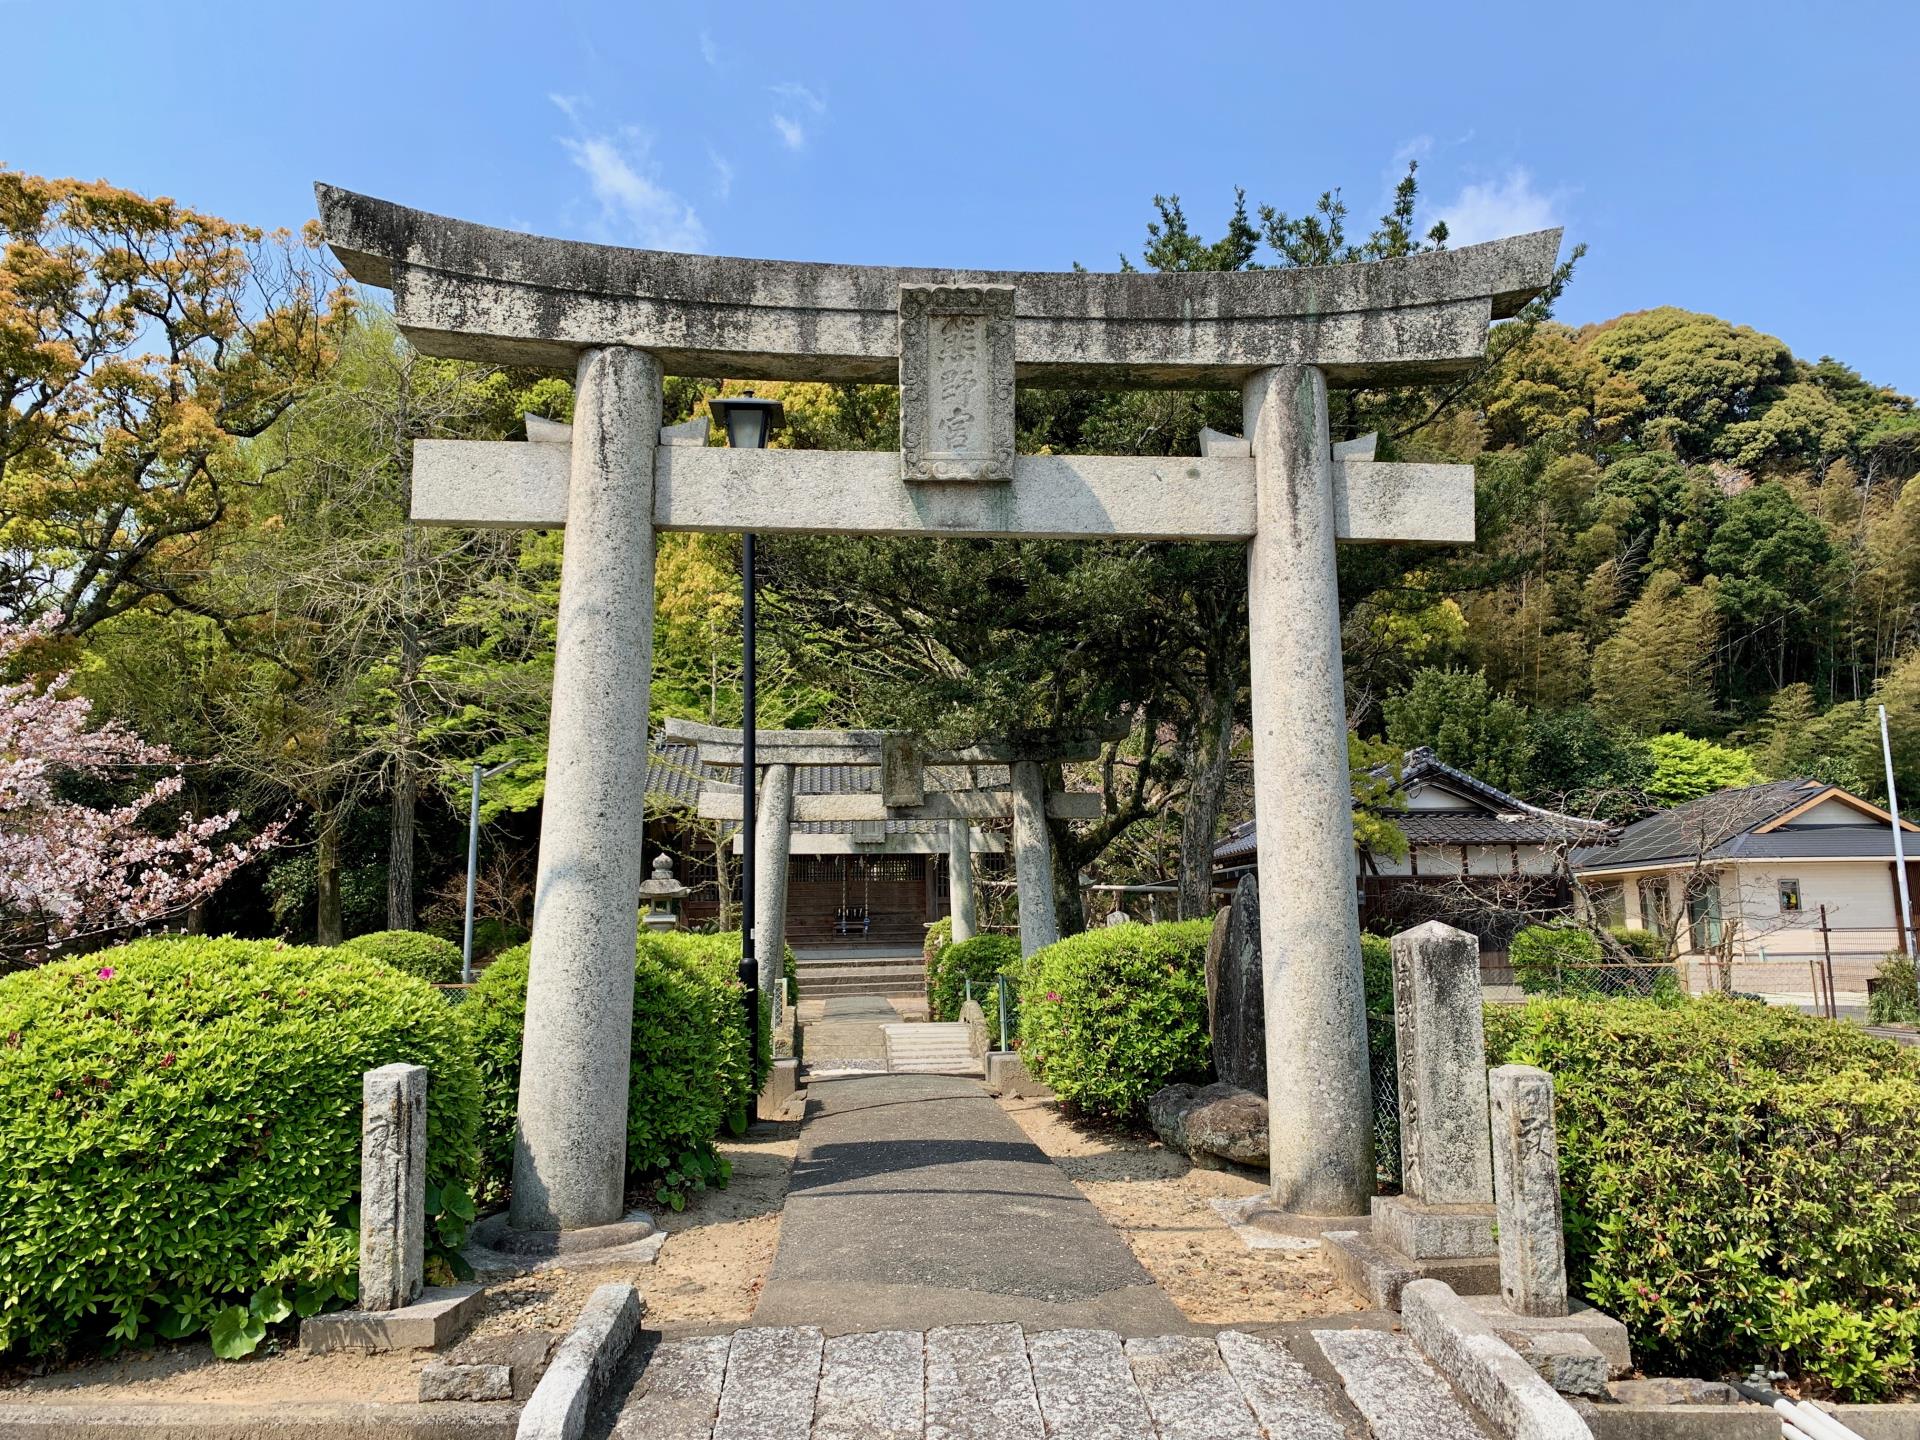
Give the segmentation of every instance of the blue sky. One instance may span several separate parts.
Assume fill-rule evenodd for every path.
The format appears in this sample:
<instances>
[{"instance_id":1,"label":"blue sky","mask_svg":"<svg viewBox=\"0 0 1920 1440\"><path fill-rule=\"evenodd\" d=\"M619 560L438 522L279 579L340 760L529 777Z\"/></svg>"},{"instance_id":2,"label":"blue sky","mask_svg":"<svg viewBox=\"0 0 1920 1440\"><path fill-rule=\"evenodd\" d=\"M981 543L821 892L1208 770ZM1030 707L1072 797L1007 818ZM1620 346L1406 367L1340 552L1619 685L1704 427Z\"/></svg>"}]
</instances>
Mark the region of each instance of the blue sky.
<instances>
[{"instance_id":1,"label":"blue sky","mask_svg":"<svg viewBox=\"0 0 1920 1440\"><path fill-rule=\"evenodd\" d=\"M94 176L259 224L296 224L310 217L316 178L476 221L621 243L787 258L1015 268L1113 267L1119 250L1138 251L1154 193L1179 193L1196 225L1217 232L1237 183L1255 200L1297 211L1337 184L1362 223L1379 212L1406 157L1419 157L1427 215L1448 217L1461 241L1559 223L1591 249L1560 314L1577 323L1664 303L1709 311L1781 336L1804 358L1833 353L1875 381L1920 394L1920 108L1911 85L1920 14L1914 4L1394 5L877 4L763 5L336 3L326 5L0 1L0 38L16 56L0 94L0 160L39 173Z\"/></svg>"}]
</instances>

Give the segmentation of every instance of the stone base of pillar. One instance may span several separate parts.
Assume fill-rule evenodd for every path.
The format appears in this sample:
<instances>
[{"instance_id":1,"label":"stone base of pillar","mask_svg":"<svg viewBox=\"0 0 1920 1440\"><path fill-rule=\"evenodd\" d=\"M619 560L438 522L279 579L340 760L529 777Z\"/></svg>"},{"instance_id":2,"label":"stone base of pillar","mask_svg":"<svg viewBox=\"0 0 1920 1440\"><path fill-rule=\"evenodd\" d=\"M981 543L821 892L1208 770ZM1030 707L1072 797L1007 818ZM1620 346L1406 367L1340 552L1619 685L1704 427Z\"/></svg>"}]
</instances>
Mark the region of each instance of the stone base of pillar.
<instances>
[{"instance_id":1,"label":"stone base of pillar","mask_svg":"<svg viewBox=\"0 0 1920 1440\"><path fill-rule=\"evenodd\" d=\"M1375 1242L1413 1260L1470 1258L1498 1260L1496 1235L1494 1205L1429 1205L1403 1195L1376 1197L1372 1202L1372 1234Z\"/></svg>"},{"instance_id":2,"label":"stone base of pillar","mask_svg":"<svg viewBox=\"0 0 1920 1440\"><path fill-rule=\"evenodd\" d=\"M1543 1347L1543 1337L1572 1335L1585 1339L1605 1358L1609 1376L1616 1378L1632 1372L1628 1329L1617 1319L1580 1301L1569 1301L1569 1314L1555 1317L1522 1316L1511 1311L1497 1295L1463 1297L1470 1307L1482 1315L1497 1335L1529 1359Z\"/></svg>"},{"instance_id":3,"label":"stone base of pillar","mask_svg":"<svg viewBox=\"0 0 1920 1440\"><path fill-rule=\"evenodd\" d=\"M991 1093L1004 1098L1030 1098L1053 1099L1054 1095L1050 1088L1032 1076L1024 1060L1017 1051L989 1051L985 1057L986 1086Z\"/></svg>"},{"instance_id":4,"label":"stone base of pillar","mask_svg":"<svg viewBox=\"0 0 1920 1440\"><path fill-rule=\"evenodd\" d=\"M453 1341L479 1314L479 1299L485 1288L477 1283L425 1288L416 1301L398 1308L380 1311L339 1311L310 1316L300 1323L300 1349L313 1354L347 1351L381 1352L408 1349L439 1349Z\"/></svg>"},{"instance_id":5,"label":"stone base of pillar","mask_svg":"<svg viewBox=\"0 0 1920 1440\"><path fill-rule=\"evenodd\" d=\"M798 1094L798 1079L799 1063L798 1059L776 1059L771 1066L764 1086L756 1102L756 1119L773 1121L799 1118L789 1112Z\"/></svg>"},{"instance_id":6,"label":"stone base of pillar","mask_svg":"<svg viewBox=\"0 0 1920 1440\"><path fill-rule=\"evenodd\" d=\"M1462 1295L1498 1295L1500 1285L1498 1256L1414 1259L1385 1246L1369 1229L1327 1229L1321 1235L1321 1253L1337 1277L1375 1309L1398 1312L1405 1287L1417 1279L1438 1279Z\"/></svg>"}]
</instances>

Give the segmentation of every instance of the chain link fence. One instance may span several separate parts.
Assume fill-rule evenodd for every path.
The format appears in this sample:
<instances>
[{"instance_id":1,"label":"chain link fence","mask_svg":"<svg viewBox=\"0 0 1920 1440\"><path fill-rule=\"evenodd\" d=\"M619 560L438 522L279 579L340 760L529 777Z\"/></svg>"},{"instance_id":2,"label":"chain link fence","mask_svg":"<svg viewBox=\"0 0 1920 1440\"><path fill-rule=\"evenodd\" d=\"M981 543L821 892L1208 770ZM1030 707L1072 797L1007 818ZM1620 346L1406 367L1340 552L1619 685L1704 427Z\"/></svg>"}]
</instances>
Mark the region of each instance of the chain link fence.
<instances>
[{"instance_id":1,"label":"chain link fence","mask_svg":"<svg viewBox=\"0 0 1920 1440\"><path fill-rule=\"evenodd\" d=\"M1387 1190L1397 1192L1401 1184L1401 1168L1397 1055L1395 1044L1395 1023L1393 1014L1370 1013L1367 1018L1372 1097L1372 1126L1377 1175L1380 1185Z\"/></svg>"}]
</instances>

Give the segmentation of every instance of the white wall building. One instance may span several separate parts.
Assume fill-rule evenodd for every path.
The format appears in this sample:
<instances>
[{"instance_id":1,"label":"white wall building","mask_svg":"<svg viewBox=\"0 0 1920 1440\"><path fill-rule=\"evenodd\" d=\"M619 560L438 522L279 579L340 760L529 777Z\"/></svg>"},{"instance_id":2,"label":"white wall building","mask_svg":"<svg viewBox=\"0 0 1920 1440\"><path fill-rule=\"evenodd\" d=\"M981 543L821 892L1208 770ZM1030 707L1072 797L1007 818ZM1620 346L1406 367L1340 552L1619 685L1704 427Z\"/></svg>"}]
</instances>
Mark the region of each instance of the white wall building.
<instances>
[{"instance_id":1,"label":"white wall building","mask_svg":"<svg viewBox=\"0 0 1920 1440\"><path fill-rule=\"evenodd\" d=\"M1894 868L1891 815L1859 797L1816 780L1790 779L1711 795L1629 825L1614 844L1587 847L1574 853L1574 869L1589 902L1611 923L1681 935L1679 953L1687 964L1689 990L1712 988L1722 958L1731 964L1731 988L1808 1004L1821 989L1830 956L1837 1002L1861 1005L1869 978L1887 952L1902 948L1899 890ZM1909 858L1909 891L1920 894L1920 864ZM1911 822L1901 822L1904 834L1920 832ZM1920 842L1907 840L1910 857Z\"/></svg>"}]
</instances>

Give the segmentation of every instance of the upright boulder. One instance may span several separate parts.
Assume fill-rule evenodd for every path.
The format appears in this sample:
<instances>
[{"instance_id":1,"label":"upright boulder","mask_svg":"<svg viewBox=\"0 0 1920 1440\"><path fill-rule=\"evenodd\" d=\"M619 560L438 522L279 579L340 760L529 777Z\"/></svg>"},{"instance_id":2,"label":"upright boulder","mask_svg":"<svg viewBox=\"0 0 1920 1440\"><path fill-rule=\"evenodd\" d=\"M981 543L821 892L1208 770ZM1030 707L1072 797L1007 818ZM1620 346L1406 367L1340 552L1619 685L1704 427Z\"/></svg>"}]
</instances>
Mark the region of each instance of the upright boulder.
<instances>
[{"instance_id":1,"label":"upright boulder","mask_svg":"<svg viewBox=\"0 0 1920 1440\"><path fill-rule=\"evenodd\" d=\"M1217 1077L1223 1084L1262 1095L1266 1093L1266 1049L1257 880L1251 875L1241 878L1230 906L1216 917L1213 939L1209 946L1207 982L1213 1058Z\"/></svg>"}]
</instances>

